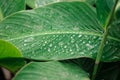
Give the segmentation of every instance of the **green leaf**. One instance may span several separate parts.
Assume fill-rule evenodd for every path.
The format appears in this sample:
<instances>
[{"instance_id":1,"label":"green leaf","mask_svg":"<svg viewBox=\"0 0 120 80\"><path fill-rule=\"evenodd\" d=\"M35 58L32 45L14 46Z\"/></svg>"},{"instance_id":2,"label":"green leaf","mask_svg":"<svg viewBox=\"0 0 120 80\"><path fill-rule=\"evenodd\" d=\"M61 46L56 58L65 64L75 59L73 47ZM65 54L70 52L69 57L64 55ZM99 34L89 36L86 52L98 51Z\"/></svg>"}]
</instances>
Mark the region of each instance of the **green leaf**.
<instances>
[{"instance_id":1,"label":"green leaf","mask_svg":"<svg viewBox=\"0 0 120 80\"><path fill-rule=\"evenodd\" d=\"M77 65L73 63L69 63L53 62L32 62L30 63L24 67L24 68L19 71L13 80L29 80L27 79L31 80L35 80L33 79L38 80L90 80L88 77L88 73L87 73L84 71Z\"/></svg>"},{"instance_id":2,"label":"green leaf","mask_svg":"<svg viewBox=\"0 0 120 80\"><path fill-rule=\"evenodd\" d=\"M0 20L2 20L2 18L7 16L15 12L25 9L25 0L0 0Z\"/></svg>"},{"instance_id":3,"label":"green leaf","mask_svg":"<svg viewBox=\"0 0 120 80\"><path fill-rule=\"evenodd\" d=\"M95 0L26 0L27 5L28 5L33 8L36 8L46 5L59 2L70 2L75 1L86 2L93 5L95 2Z\"/></svg>"},{"instance_id":4,"label":"green leaf","mask_svg":"<svg viewBox=\"0 0 120 80\"><path fill-rule=\"evenodd\" d=\"M12 72L15 72L25 64L24 59L23 61L22 56L19 50L11 44L5 41L1 40L0 41L0 66L2 66L6 68Z\"/></svg>"},{"instance_id":5,"label":"green leaf","mask_svg":"<svg viewBox=\"0 0 120 80\"><path fill-rule=\"evenodd\" d=\"M97 7L96 11L97 9L97 15L98 19L101 24L101 26L105 27L105 25L107 22L109 16L112 8L114 4L114 0L97 0L96 5L97 5L96 9Z\"/></svg>"},{"instance_id":6,"label":"green leaf","mask_svg":"<svg viewBox=\"0 0 120 80\"><path fill-rule=\"evenodd\" d=\"M82 2L59 2L61 3L57 3L49 5L32 10L19 12L7 18L0 23L0 37L14 44L22 53L25 58L41 60L60 60L76 58L84 57L95 58L103 35L103 31L102 27L99 26L96 16L96 14L91 6ZM115 61L120 59L119 57L120 51L119 46L120 48L120 39L113 36L114 37L109 36L105 46L104 54L102 58L103 61ZM113 57L115 56L117 55L117 58Z\"/></svg>"}]
</instances>

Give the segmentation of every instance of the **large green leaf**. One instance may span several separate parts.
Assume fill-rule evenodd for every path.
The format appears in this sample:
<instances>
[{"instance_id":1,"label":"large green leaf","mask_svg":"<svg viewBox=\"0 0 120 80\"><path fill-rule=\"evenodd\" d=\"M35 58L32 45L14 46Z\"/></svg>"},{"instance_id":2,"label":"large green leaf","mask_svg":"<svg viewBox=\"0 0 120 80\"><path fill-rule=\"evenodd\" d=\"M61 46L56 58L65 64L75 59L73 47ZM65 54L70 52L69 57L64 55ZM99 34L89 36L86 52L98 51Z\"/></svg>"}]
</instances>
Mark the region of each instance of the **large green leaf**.
<instances>
[{"instance_id":1,"label":"large green leaf","mask_svg":"<svg viewBox=\"0 0 120 80\"><path fill-rule=\"evenodd\" d=\"M108 19L108 17L110 14L112 8L114 4L114 0L97 0L96 4L97 6L97 10L96 8L97 12L97 15L98 19L101 24L101 26L103 26L104 27Z\"/></svg>"},{"instance_id":2,"label":"large green leaf","mask_svg":"<svg viewBox=\"0 0 120 80\"><path fill-rule=\"evenodd\" d=\"M65 2L78 1L86 2L92 4L96 3L95 2L95 0L26 0L26 2L30 7L35 8L39 7L50 4L58 2Z\"/></svg>"},{"instance_id":3,"label":"large green leaf","mask_svg":"<svg viewBox=\"0 0 120 80\"><path fill-rule=\"evenodd\" d=\"M88 77L88 73L84 72L78 65L72 63L68 63L54 62L32 62L30 63L23 68L23 69L19 71L13 80L35 80L33 79L38 80L90 80Z\"/></svg>"},{"instance_id":4,"label":"large green leaf","mask_svg":"<svg viewBox=\"0 0 120 80\"><path fill-rule=\"evenodd\" d=\"M1 40L0 41L0 66L2 66L13 72L17 71L18 69L22 67L25 63L23 59L22 60L22 56L18 49L11 44L5 41Z\"/></svg>"},{"instance_id":5,"label":"large green leaf","mask_svg":"<svg viewBox=\"0 0 120 80\"><path fill-rule=\"evenodd\" d=\"M2 18L7 16L15 12L25 9L25 0L0 0L0 20L2 20Z\"/></svg>"},{"instance_id":6,"label":"large green leaf","mask_svg":"<svg viewBox=\"0 0 120 80\"><path fill-rule=\"evenodd\" d=\"M26 58L42 60L61 60L74 58L85 57L95 58L102 38L103 33L103 29L99 25L97 21L96 14L91 6L82 2L59 2L61 3L56 3L32 10L19 12L7 18L0 23L0 37L14 44L22 53ZM116 37L112 36L114 37L109 36L105 46L104 54L102 58L103 61L108 61L119 60L120 48L119 50L120 44L120 39Z\"/></svg>"}]
</instances>

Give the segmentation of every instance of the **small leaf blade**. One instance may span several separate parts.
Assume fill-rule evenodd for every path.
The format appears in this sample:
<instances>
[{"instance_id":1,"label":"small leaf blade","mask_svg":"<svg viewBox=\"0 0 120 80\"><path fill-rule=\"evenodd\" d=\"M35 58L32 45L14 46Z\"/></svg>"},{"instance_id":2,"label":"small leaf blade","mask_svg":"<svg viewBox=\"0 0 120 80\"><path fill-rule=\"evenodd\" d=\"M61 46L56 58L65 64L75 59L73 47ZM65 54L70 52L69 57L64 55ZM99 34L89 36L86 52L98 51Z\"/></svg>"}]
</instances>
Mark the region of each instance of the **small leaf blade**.
<instances>
[{"instance_id":1,"label":"small leaf blade","mask_svg":"<svg viewBox=\"0 0 120 80\"><path fill-rule=\"evenodd\" d=\"M15 72L25 64L24 59L23 61L22 56L18 49L15 48L17 47L15 47L11 44L5 41L1 40L0 41L0 66L7 68L9 70L14 73Z\"/></svg>"}]
</instances>

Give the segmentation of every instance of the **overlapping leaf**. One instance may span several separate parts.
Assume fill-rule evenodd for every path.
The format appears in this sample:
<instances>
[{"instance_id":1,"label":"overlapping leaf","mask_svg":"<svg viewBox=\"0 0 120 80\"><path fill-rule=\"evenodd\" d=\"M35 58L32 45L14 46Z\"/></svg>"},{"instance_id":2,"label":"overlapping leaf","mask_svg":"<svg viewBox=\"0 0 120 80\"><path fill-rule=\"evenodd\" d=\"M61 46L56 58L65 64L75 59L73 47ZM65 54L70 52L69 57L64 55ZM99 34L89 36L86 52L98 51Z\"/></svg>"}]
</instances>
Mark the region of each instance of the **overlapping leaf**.
<instances>
[{"instance_id":1,"label":"overlapping leaf","mask_svg":"<svg viewBox=\"0 0 120 80\"><path fill-rule=\"evenodd\" d=\"M96 4L97 6L97 10L96 8L97 12L97 15L98 19L101 24L101 26L103 26L104 27L108 19L109 14L110 16L111 9L112 9L114 4L114 0L97 0Z\"/></svg>"},{"instance_id":2,"label":"overlapping leaf","mask_svg":"<svg viewBox=\"0 0 120 80\"><path fill-rule=\"evenodd\" d=\"M18 70L20 68L25 64L24 59L23 61L22 56L18 49L11 44L5 41L1 40L0 41L0 66L2 66L6 68L12 72L14 72Z\"/></svg>"},{"instance_id":3,"label":"overlapping leaf","mask_svg":"<svg viewBox=\"0 0 120 80\"><path fill-rule=\"evenodd\" d=\"M25 9L25 0L0 0L0 20L2 20L2 18L7 16L15 12Z\"/></svg>"},{"instance_id":4,"label":"overlapping leaf","mask_svg":"<svg viewBox=\"0 0 120 80\"><path fill-rule=\"evenodd\" d=\"M96 14L92 8L91 6L82 2L59 2L61 3L57 3L49 5L36 9L28 11L25 11L19 12L7 18L3 21L0 24L0 36L1 38L11 42L12 43L18 48L19 48L22 53L26 58L42 60L61 60L74 58L85 57L95 58L97 53L98 48L100 44L101 38L102 40L103 31L102 27L100 27L97 21ZM120 49L119 48L119 42L120 44L119 38L115 37L111 37L109 36L105 47L104 54L102 60L107 61L119 60Z\"/></svg>"},{"instance_id":5,"label":"overlapping leaf","mask_svg":"<svg viewBox=\"0 0 120 80\"><path fill-rule=\"evenodd\" d=\"M77 65L73 63L69 63L53 62L32 62L30 63L23 68L23 69L19 71L13 80L29 80L27 79L31 80L35 79L36 80L91 80L87 77L90 77L87 75L89 74L84 71Z\"/></svg>"},{"instance_id":6,"label":"overlapping leaf","mask_svg":"<svg viewBox=\"0 0 120 80\"><path fill-rule=\"evenodd\" d=\"M95 2L95 0L26 0L27 5L28 5L33 8L36 8L46 5L58 2L66 2L77 1L86 2L90 4L94 4Z\"/></svg>"}]
</instances>

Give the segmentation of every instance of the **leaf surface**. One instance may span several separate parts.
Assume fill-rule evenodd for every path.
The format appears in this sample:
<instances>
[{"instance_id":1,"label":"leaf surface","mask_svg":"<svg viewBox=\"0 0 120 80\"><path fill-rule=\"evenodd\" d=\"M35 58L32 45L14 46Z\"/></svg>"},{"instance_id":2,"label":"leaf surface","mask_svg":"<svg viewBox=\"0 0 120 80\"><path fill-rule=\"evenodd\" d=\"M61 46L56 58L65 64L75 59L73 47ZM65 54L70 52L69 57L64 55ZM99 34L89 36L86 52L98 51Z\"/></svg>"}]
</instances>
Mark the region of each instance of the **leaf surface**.
<instances>
[{"instance_id":1,"label":"leaf surface","mask_svg":"<svg viewBox=\"0 0 120 80\"><path fill-rule=\"evenodd\" d=\"M18 49L11 44L5 41L1 40L0 41L0 66L4 67L11 71L11 72L15 72L25 64L24 60L22 59L22 55Z\"/></svg>"},{"instance_id":2,"label":"leaf surface","mask_svg":"<svg viewBox=\"0 0 120 80\"><path fill-rule=\"evenodd\" d=\"M0 0L0 20L3 20L1 19L13 13L18 11L26 9L25 8L25 0Z\"/></svg>"},{"instance_id":3,"label":"leaf surface","mask_svg":"<svg viewBox=\"0 0 120 80\"><path fill-rule=\"evenodd\" d=\"M49 5L32 10L19 12L7 18L3 21L0 24L0 37L14 44L22 53L25 58L41 60L60 60L76 58L84 57L95 58L103 35L103 29L98 23L96 16L96 14L91 6L82 2L59 2L61 3L57 3ZM105 46L104 54L102 58L103 61L110 61L119 60L120 48L119 50L120 43L119 45L120 41L119 38L112 36L114 37L109 36ZM113 56L117 54L117 58L113 57ZM105 54L108 53L107 55Z\"/></svg>"},{"instance_id":4,"label":"leaf surface","mask_svg":"<svg viewBox=\"0 0 120 80\"><path fill-rule=\"evenodd\" d=\"M33 8L36 8L46 5L59 2L70 2L75 1L86 2L93 5L95 2L95 0L26 0L27 5L28 5Z\"/></svg>"},{"instance_id":5,"label":"leaf surface","mask_svg":"<svg viewBox=\"0 0 120 80\"><path fill-rule=\"evenodd\" d=\"M114 0L97 0L96 4L97 6L96 5L97 15L98 19L101 24L101 26L103 26L104 27L107 22L108 18L109 14L110 16L111 9L112 9L114 4Z\"/></svg>"},{"instance_id":6,"label":"leaf surface","mask_svg":"<svg viewBox=\"0 0 120 80\"><path fill-rule=\"evenodd\" d=\"M31 80L35 80L33 79L40 80L90 80L88 77L88 73L87 73L84 71L77 65L73 63L69 63L53 62L32 62L30 63L24 67L24 68L19 71L13 80L29 80L27 79Z\"/></svg>"}]
</instances>

